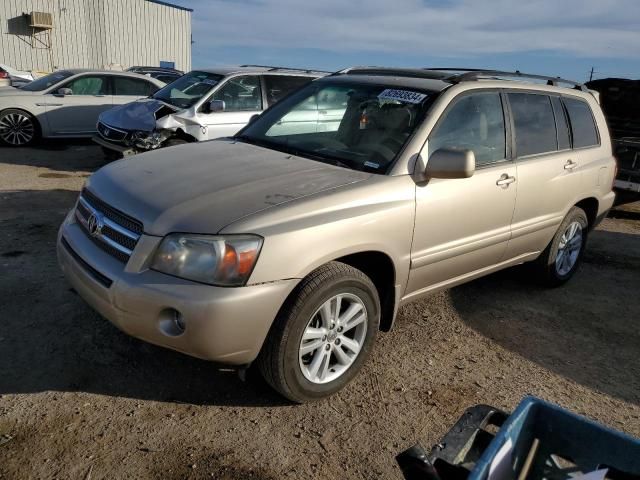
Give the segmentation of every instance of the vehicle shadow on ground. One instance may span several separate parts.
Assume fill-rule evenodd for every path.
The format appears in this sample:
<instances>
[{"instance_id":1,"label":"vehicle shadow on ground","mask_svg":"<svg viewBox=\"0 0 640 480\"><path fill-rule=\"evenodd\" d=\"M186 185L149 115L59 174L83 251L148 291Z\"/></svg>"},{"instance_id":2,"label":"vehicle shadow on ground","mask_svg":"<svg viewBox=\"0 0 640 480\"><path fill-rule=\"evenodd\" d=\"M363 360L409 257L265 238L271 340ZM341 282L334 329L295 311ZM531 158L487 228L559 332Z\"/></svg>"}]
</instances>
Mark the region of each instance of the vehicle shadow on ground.
<instances>
[{"instance_id":1,"label":"vehicle shadow on ground","mask_svg":"<svg viewBox=\"0 0 640 480\"><path fill-rule=\"evenodd\" d=\"M122 333L88 307L66 282L57 265L55 249L57 229L77 197L77 192L64 190L0 192L0 272L0 300L3 312L0 331L0 394L52 391L79 391L139 399L196 404L262 406L287 404L278 396L251 370L247 382L242 382L236 373L221 371L218 366L136 340Z\"/></svg>"},{"instance_id":2,"label":"vehicle shadow on ground","mask_svg":"<svg viewBox=\"0 0 640 480\"><path fill-rule=\"evenodd\" d=\"M90 139L43 139L29 147L9 147L0 145L0 163L38 167L65 172L88 171L92 172L109 163L101 148ZM60 158L63 151L64 159Z\"/></svg>"},{"instance_id":3,"label":"vehicle shadow on ground","mask_svg":"<svg viewBox=\"0 0 640 480\"><path fill-rule=\"evenodd\" d=\"M640 333L637 322L640 317L640 303L637 299L640 282L640 235L600 231L594 231L582 267L568 283L558 288L548 290L531 279L530 270L523 266L507 270L452 289L450 293L454 306L464 322L483 335L523 357L584 386L636 404L640 404Z\"/></svg>"}]
</instances>

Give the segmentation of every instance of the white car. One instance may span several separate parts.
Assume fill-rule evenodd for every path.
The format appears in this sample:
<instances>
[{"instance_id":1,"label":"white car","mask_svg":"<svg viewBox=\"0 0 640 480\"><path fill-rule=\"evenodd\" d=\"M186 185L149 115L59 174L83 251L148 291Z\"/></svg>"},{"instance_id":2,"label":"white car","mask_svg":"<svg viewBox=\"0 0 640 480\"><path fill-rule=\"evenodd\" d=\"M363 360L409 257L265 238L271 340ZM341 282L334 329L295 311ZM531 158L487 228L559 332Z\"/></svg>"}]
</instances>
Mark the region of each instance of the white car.
<instances>
[{"instance_id":1,"label":"white car","mask_svg":"<svg viewBox=\"0 0 640 480\"><path fill-rule=\"evenodd\" d=\"M99 134L92 139L104 148L107 155L129 155L176 144L208 140L233 135L246 125L252 118L277 102L291 92L319 77L325 76L327 72L293 68L246 65L235 67L220 67L190 71L149 98L109 110L100 116L97 128ZM313 121L314 126L319 107L314 106L300 118L284 119L296 123Z\"/></svg>"},{"instance_id":2,"label":"white car","mask_svg":"<svg viewBox=\"0 0 640 480\"><path fill-rule=\"evenodd\" d=\"M31 82L19 88L0 88L0 142L9 146L26 146L39 138L66 137L89 137L95 134L98 115L116 105L125 104L140 98L148 97L164 86L164 82L145 76L127 72L80 70L61 70Z\"/></svg>"},{"instance_id":3,"label":"white car","mask_svg":"<svg viewBox=\"0 0 640 480\"><path fill-rule=\"evenodd\" d=\"M0 64L0 87L11 86L20 86L30 82L35 79L34 75L30 72L17 70L9 66L4 64Z\"/></svg>"}]
</instances>

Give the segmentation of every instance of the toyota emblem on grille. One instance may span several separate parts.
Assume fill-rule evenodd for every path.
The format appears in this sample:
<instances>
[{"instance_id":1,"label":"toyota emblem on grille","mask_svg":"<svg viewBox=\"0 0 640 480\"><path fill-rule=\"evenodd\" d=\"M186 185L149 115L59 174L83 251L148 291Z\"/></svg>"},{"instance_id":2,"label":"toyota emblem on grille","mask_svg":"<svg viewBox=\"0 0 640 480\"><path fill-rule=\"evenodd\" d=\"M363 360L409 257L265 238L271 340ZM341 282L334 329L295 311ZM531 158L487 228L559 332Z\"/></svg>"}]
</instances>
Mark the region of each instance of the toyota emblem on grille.
<instances>
[{"instance_id":1,"label":"toyota emblem on grille","mask_svg":"<svg viewBox=\"0 0 640 480\"><path fill-rule=\"evenodd\" d=\"M104 225L103 220L101 215L97 213L92 213L88 219L87 222L89 233L94 237L98 237L101 235L101 231Z\"/></svg>"}]
</instances>

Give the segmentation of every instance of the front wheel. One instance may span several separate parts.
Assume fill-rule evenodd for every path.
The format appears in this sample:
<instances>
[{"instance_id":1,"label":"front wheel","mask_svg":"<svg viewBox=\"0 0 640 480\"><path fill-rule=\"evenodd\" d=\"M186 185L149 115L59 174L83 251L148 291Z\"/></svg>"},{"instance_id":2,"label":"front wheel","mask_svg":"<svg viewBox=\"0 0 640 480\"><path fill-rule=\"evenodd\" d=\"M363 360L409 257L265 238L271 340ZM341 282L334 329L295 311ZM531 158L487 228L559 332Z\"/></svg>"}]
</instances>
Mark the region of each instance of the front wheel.
<instances>
[{"instance_id":1,"label":"front wheel","mask_svg":"<svg viewBox=\"0 0 640 480\"><path fill-rule=\"evenodd\" d=\"M288 399L299 403L321 399L337 392L353 379L363 365L371 351L378 331L380 318L380 304L377 290L371 281L363 272L343 263L332 262L315 270L298 285L278 315L258 359L258 366L266 381L276 390Z\"/></svg>"},{"instance_id":2,"label":"front wheel","mask_svg":"<svg viewBox=\"0 0 640 480\"><path fill-rule=\"evenodd\" d=\"M16 147L22 147L27 146L35 142L38 137L39 133L37 122L32 115L24 111L16 109L8 109L0 112L0 141L7 146Z\"/></svg>"},{"instance_id":3,"label":"front wheel","mask_svg":"<svg viewBox=\"0 0 640 480\"><path fill-rule=\"evenodd\" d=\"M582 258L586 244L588 229L588 220L584 211L578 207L573 207L564 219L551 242L536 261L534 265L540 279L545 285L553 287L561 285L570 279L576 271Z\"/></svg>"}]
</instances>

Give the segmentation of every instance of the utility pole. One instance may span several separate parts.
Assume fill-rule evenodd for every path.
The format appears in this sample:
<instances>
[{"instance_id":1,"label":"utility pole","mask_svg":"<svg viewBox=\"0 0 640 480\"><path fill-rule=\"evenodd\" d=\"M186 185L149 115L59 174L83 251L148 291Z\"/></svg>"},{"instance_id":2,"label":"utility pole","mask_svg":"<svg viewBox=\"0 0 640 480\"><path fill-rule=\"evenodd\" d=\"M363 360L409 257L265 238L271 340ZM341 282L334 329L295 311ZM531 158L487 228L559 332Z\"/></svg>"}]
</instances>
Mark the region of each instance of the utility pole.
<instances>
[{"instance_id":1,"label":"utility pole","mask_svg":"<svg viewBox=\"0 0 640 480\"><path fill-rule=\"evenodd\" d=\"M592 81L593 79L594 72L594 68L593 65L590 72L589 81Z\"/></svg>"}]
</instances>

